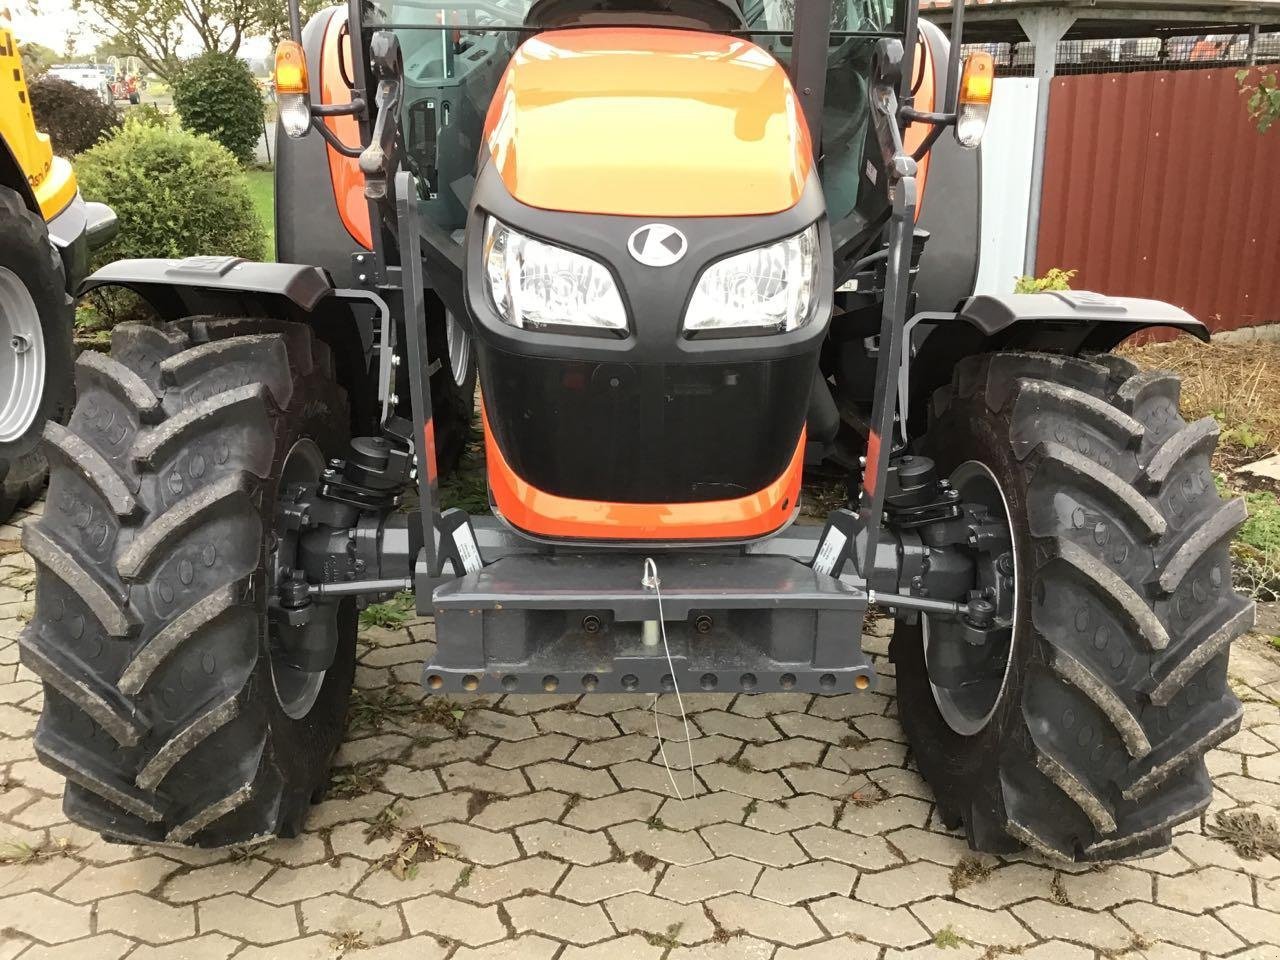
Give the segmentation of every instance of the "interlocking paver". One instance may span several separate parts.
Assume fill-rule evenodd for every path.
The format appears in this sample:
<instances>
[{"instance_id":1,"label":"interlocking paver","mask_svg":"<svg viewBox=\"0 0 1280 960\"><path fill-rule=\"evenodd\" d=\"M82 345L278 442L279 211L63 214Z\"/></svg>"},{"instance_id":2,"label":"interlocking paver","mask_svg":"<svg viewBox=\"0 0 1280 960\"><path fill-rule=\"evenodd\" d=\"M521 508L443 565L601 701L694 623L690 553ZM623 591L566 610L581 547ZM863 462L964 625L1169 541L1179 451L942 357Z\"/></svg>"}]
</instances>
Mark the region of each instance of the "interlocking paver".
<instances>
[{"instance_id":1,"label":"interlocking paver","mask_svg":"<svg viewBox=\"0 0 1280 960\"><path fill-rule=\"evenodd\" d=\"M506 936L506 929L500 918L497 906L478 906L435 893L402 903L401 908L410 931L415 934L427 932L472 946L479 946L501 940Z\"/></svg>"},{"instance_id":2,"label":"interlocking paver","mask_svg":"<svg viewBox=\"0 0 1280 960\"><path fill-rule=\"evenodd\" d=\"M824 928L835 936L850 935L864 937L871 942L895 948L901 948L925 942L930 936L929 931L904 907L889 909L857 901L847 897L837 896L817 901L810 905L810 910Z\"/></svg>"},{"instance_id":3,"label":"interlocking paver","mask_svg":"<svg viewBox=\"0 0 1280 960\"><path fill-rule=\"evenodd\" d=\"M643 936L634 935L621 937L586 947L569 945L561 955L559 960L660 960L665 951L661 945L648 942Z\"/></svg>"},{"instance_id":4,"label":"interlocking paver","mask_svg":"<svg viewBox=\"0 0 1280 960\"><path fill-rule=\"evenodd\" d=\"M740 821L750 804L750 799L729 793L714 793L684 800L672 798L662 804L659 817L666 826L679 831L693 830L714 824Z\"/></svg>"},{"instance_id":5,"label":"interlocking paver","mask_svg":"<svg viewBox=\"0 0 1280 960\"><path fill-rule=\"evenodd\" d=\"M761 800L777 800L791 795L793 791L776 771L762 772L744 769L724 763L715 763L698 769L703 781L709 789L726 791Z\"/></svg>"},{"instance_id":6,"label":"interlocking paver","mask_svg":"<svg viewBox=\"0 0 1280 960\"><path fill-rule=\"evenodd\" d=\"M580 903L595 903L631 892L649 893L656 883L656 877L636 863L628 861L606 863L593 866L574 866L556 890L556 896Z\"/></svg>"},{"instance_id":7,"label":"interlocking paver","mask_svg":"<svg viewBox=\"0 0 1280 960\"><path fill-rule=\"evenodd\" d=\"M340 857L333 861L299 868L281 867L269 876L253 894L255 899L278 905L295 902L333 892L348 892L365 874L369 865L353 857Z\"/></svg>"},{"instance_id":8,"label":"interlocking paver","mask_svg":"<svg viewBox=\"0 0 1280 960\"><path fill-rule=\"evenodd\" d=\"M572 863L587 864L601 863L611 858L612 851L606 834L599 832L587 832L559 823L541 821L517 827L516 833L526 851L531 854L546 853Z\"/></svg>"},{"instance_id":9,"label":"interlocking paver","mask_svg":"<svg viewBox=\"0 0 1280 960\"><path fill-rule=\"evenodd\" d=\"M722 942L713 941L695 946L673 948L667 955L666 960L768 960L774 952L774 943L744 936L737 936Z\"/></svg>"},{"instance_id":10,"label":"interlocking paver","mask_svg":"<svg viewBox=\"0 0 1280 960\"><path fill-rule=\"evenodd\" d=\"M867 805L849 804L837 823L839 829L865 836L876 836L904 826L923 827L927 821L931 804L908 797L892 797Z\"/></svg>"},{"instance_id":11,"label":"interlocking paver","mask_svg":"<svg viewBox=\"0 0 1280 960\"><path fill-rule=\"evenodd\" d=\"M1216 867L1208 867L1175 877L1163 878L1159 881L1157 903L1190 913L1200 913L1233 903L1253 904L1253 883L1245 874Z\"/></svg>"},{"instance_id":12,"label":"interlocking paver","mask_svg":"<svg viewBox=\"0 0 1280 960\"><path fill-rule=\"evenodd\" d=\"M393 907L376 906L340 894L331 894L302 902L301 906L303 934L321 932L337 935L347 932L359 932L365 942L370 944L398 939L404 934L404 924L398 910Z\"/></svg>"},{"instance_id":13,"label":"interlocking paver","mask_svg":"<svg viewBox=\"0 0 1280 960\"><path fill-rule=\"evenodd\" d=\"M696 832L687 832L666 828L657 829L651 824L634 821L608 828L608 834L626 856L639 851L667 863L686 865L703 862L713 858L713 852Z\"/></svg>"},{"instance_id":14,"label":"interlocking paver","mask_svg":"<svg viewBox=\"0 0 1280 960\"><path fill-rule=\"evenodd\" d=\"M647 760L655 754L657 746L653 737L640 734L630 734L597 741L577 743L569 759L574 764L590 768L610 765L617 777L618 766L628 761L640 761Z\"/></svg>"},{"instance_id":15,"label":"interlocking paver","mask_svg":"<svg viewBox=\"0 0 1280 960\"><path fill-rule=\"evenodd\" d=\"M734 856L775 867L781 867L803 862L807 855L790 836L783 834L772 834L731 823L720 823L701 829L702 837L718 856Z\"/></svg>"},{"instance_id":16,"label":"interlocking paver","mask_svg":"<svg viewBox=\"0 0 1280 960\"><path fill-rule=\"evenodd\" d=\"M811 861L782 869L770 866L763 871L753 891L753 896L780 904L791 905L833 894L849 895L858 876L857 871L845 865L831 861Z\"/></svg>"},{"instance_id":17,"label":"interlocking paver","mask_svg":"<svg viewBox=\"0 0 1280 960\"><path fill-rule=\"evenodd\" d=\"M498 744L488 756L486 762L491 766L506 769L515 769L543 761L556 760L565 760L578 743L572 738L557 734L538 736L527 740L502 742Z\"/></svg>"},{"instance_id":18,"label":"interlocking paver","mask_svg":"<svg viewBox=\"0 0 1280 960\"><path fill-rule=\"evenodd\" d=\"M771 833L784 833L819 824L830 825L834 822L838 808L837 803L830 798L816 794L806 794L780 802L758 803L746 820L745 826Z\"/></svg>"},{"instance_id":19,"label":"interlocking paver","mask_svg":"<svg viewBox=\"0 0 1280 960\"><path fill-rule=\"evenodd\" d=\"M1235 905L1216 911L1217 917L1242 939L1251 944L1258 944L1262 943L1280 946L1280 923L1273 912L1249 905Z\"/></svg>"},{"instance_id":20,"label":"interlocking paver","mask_svg":"<svg viewBox=\"0 0 1280 960\"><path fill-rule=\"evenodd\" d=\"M133 938L154 943L163 943L189 937L195 934L195 909L191 906L171 906L152 898L135 893L128 893L99 901L96 906L97 929L114 931Z\"/></svg>"},{"instance_id":21,"label":"interlocking paver","mask_svg":"<svg viewBox=\"0 0 1280 960\"><path fill-rule=\"evenodd\" d=\"M747 893L752 889L762 869L761 865L733 857L726 857L704 863L690 866L673 866L668 868L655 892L658 896L681 903L690 903L703 901L732 892Z\"/></svg>"},{"instance_id":22,"label":"interlocking paver","mask_svg":"<svg viewBox=\"0 0 1280 960\"><path fill-rule=\"evenodd\" d=\"M1117 949L1132 941L1132 934L1126 927L1109 914L1084 911L1045 900L1034 900L1012 906L1012 913L1035 933L1046 938L1068 938L1085 942L1106 949Z\"/></svg>"},{"instance_id":23,"label":"interlocking paver","mask_svg":"<svg viewBox=\"0 0 1280 960\"><path fill-rule=\"evenodd\" d=\"M174 862L155 856L147 856L142 858L102 867L88 865L68 881L57 888L59 898L76 903L83 903L127 892L146 892L154 889L179 868Z\"/></svg>"},{"instance_id":24,"label":"interlocking paver","mask_svg":"<svg viewBox=\"0 0 1280 960\"><path fill-rule=\"evenodd\" d=\"M663 798L643 791L630 790L602 798L579 802L564 816L563 823L584 830L598 830L616 824L633 820L646 820L657 812L663 804Z\"/></svg>"},{"instance_id":25,"label":"interlocking paver","mask_svg":"<svg viewBox=\"0 0 1280 960\"><path fill-rule=\"evenodd\" d=\"M878 947L868 942L847 935L798 948L782 946L774 956L774 960L877 960L880 951Z\"/></svg>"},{"instance_id":26,"label":"interlocking paver","mask_svg":"<svg viewBox=\"0 0 1280 960\"><path fill-rule=\"evenodd\" d=\"M757 937L799 945L819 939L824 935L811 915L803 907L787 906L742 894L734 893L707 901L706 906L724 929L731 931L744 931Z\"/></svg>"},{"instance_id":27,"label":"interlocking paver","mask_svg":"<svg viewBox=\"0 0 1280 960\"><path fill-rule=\"evenodd\" d=\"M859 882L856 895L859 900L886 907L903 905L935 896L949 895L951 891L950 871L936 864L919 862L896 867L863 876Z\"/></svg>"},{"instance_id":28,"label":"interlocking paver","mask_svg":"<svg viewBox=\"0 0 1280 960\"><path fill-rule=\"evenodd\" d=\"M529 789L529 784L520 770L505 770L491 766L478 764L472 761L461 761L441 767L440 773L446 788L452 791L467 789L508 796L526 793Z\"/></svg>"},{"instance_id":29,"label":"interlocking paver","mask_svg":"<svg viewBox=\"0 0 1280 960\"><path fill-rule=\"evenodd\" d=\"M1014 947L1032 943L1034 939L1012 914L1004 910L988 911L940 898L935 898L911 905L910 910L933 934L950 927L959 936L987 946L1005 946Z\"/></svg>"},{"instance_id":30,"label":"interlocking paver","mask_svg":"<svg viewBox=\"0 0 1280 960\"><path fill-rule=\"evenodd\" d=\"M239 862L232 861L198 868L169 878L160 890L162 896L173 903L188 903L225 893L249 893L272 869L270 864L259 861Z\"/></svg>"},{"instance_id":31,"label":"interlocking paver","mask_svg":"<svg viewBox=\"0 0 1280 960\"><path fill-rule=\"evenodd\" d=\"M209 933L200 936L159 946L142 944L130 954L130 960L224 960L241 947L239 942L223 934ZM91 954L85 956L97 956Z\"/></svg>"},{"instance_id":32,"label":"interlocking paver","mask_svg":"<svg viewBox=\"0 0 1280 960\"><path fill-rule=\"evenodd\" d=\"M564 941L581 945L590 944L612 936L614 931L602 907L597 903L583 905L539 894L516 897L504 904L515 931L540 933Z\"/></svg>"},{"instance_id":33,"label":"interlocking paver","mask_svg":"<svg viewBox=\"0 0 1280 960\"><path fill-rule=\"evenodd\" d=\"M568 865L544 856L535 856L494 867L475 867L468 872L464 872L465 882L460 880L456 893L458 898L482 904L493 904L527 891L550 892L569 869Z\"/></svg>"},{"instance_id":34,"label":"interlocking paver","mask_svg":"<svg viewBox=\"0 0 1280 960\"><path fill-rule=\"evenodd\" d=\"M512 827L541 820L554 820L562 815L570 802L569 795L550 791L542 791L502 800L495 800L486 804L469 819L472 825L492 831L508 830Z\"/></svg>"},{"instance_id":35,"label":"interlocking paver","mask_svg":"<svg viewBox=\"0 0 1280 960\"><path fill-rule=\"evenodd\" d=\"M1193 916L1149 903L1134 903L1121 906L1114 911L1115 915L1138 933L1151 940L1163 940L1192 949L1221 953L1226 953L1244 946L1243 942L1218 920L1209 915Z\"/></svg>"},{"instance_id":36,"label":"interlocking paver","mask_svg":"<svg viewBox=\"0 0 1280 960\"><path fill-rule=\"evenodd\" d=\"M297 937L300 931L294 906L274 906L237 894L225 894L196 904L199 927L202 932L217 931L252 943L273 944Z\"/></svg>"},{"instance_id":37,"label":"interlocking paver","mask_svg":"<svg viewBox=\"0 0 1280 960\"><path fill-rule=\"evenodd\" d=\"M795 832L794 837L813 858L838 860L865 870L879 870L902 862L900 858L882 837L860 837L821 825L815 825Z\"/></svg>"},{"instance_id":38,"label":"interlocking paver","mask_svg":"<svg viewBox=\"0 0 1280 960\"><path fill-rule=\"evenodd\" d=\"M621 933L636 930L656 936L664 936L683 944L692 944L708 940L715 931L700 904L679 904L667 899L641 893L631 893L606 901L604 906L614 925Z\"/></svg>"},{"instance_id":39,"label":"interlocking paver","mask_svg":"<svg viewBox=\"0 0 1280 960\"><path fill-rule=\"evenodd\" d=\"M458 858L485 865L495 865L516 859L521 855L510 833L489 831L465 823L449 822L432 825L430 833L433 837L458 848Z\"/></svg>"},{"instance_id":40,"label":"interlocking paver","mask_svg":"<svg viewBox=\"0 0 1280 960\"><path fill-rule=\"evenodd\" d=\"M91 907L74 905L60 901L42 892L31 891L0 899L0 916L5 918L4 923L6 928L48 944L56 944L86 936L90 931Z\"/></svg>"},{"instance_id":41,"label":"interlocking paver","mask_svg":"<svg viewBox=\"0 0 1280 960\"><path fill-rule=\"evenodd\" d=\"M34 944L21 955L30 960L85 960L90 957L94 960L117 960L122 957L134 946L134 942L112 933L104 933L84 939L53 946ZM0 950L4 950L4 941L0 938Z\"/></svg>"},{"instance_id":42,"label":"interlocking paver","mask_svg":"<svg viewBox=\"0 0 1280 960\"><path fill-rule=\"evenodd\" d=\"M531 934L527 934L515 938L477 948L462 946L452 955L452 960L550 960L563 947L559 942Z\"/></svg>"}]
</instances>

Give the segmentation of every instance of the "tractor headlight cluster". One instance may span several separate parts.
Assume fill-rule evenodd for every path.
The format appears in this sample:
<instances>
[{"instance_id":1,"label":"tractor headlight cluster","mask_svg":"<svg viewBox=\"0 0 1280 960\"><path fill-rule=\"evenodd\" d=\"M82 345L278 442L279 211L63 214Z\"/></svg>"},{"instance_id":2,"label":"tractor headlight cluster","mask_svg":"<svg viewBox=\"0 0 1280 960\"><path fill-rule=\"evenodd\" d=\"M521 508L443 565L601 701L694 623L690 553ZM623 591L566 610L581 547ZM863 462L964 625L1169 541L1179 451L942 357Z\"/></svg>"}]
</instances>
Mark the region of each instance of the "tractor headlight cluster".
<instances>
[{"instance_id":1,"label":"tractor headlight cluster","mask_svg":"<svg viewBox=\"0 0 1280 960\"><path fill-rule=\"evenodd\" d=\"M708 267L701 276L685 314L684 327L686 332L753 330L763 332L786 332L804 326L812 317L818 278L819 252L819 228L814 224L799 234L771 244L728 257Z\"/></svg>"},{"instance_id":2,"label":"tractor headlight cluster","mask_svg":"<svg viewBox=\"0 0 1280 960\"><path fill-rule=\"evenodd\" d=\"M575 252L527 236L490 217L486 223L483 253L487 287L492 305L502 320L516 328L575 327L624 331L628 328L626 311L613 276L603 264Z\"/></svg>"}]
</instances>

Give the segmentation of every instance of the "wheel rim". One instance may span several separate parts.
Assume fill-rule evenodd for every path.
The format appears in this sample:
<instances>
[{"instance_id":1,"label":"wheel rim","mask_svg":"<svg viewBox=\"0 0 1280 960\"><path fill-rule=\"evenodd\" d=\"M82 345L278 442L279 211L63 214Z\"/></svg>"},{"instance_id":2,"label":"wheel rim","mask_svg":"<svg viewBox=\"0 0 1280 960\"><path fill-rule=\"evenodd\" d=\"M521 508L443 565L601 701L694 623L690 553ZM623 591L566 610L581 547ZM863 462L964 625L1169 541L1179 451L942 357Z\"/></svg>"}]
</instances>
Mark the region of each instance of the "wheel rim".
<instances>
[{"instance_id":1,"label":"wheel rim","mask_svg":"<svg viewBox=\"0 0 1280 960\"><path fill-rule=\"evenodd\" d=\"M324 456L314 441L305 438L297 441L286 456L278 488L276 513L277 521L270 566L269 596L275 596L281 583L295 567L298 550L298 534L281 521L285 508L299 492L315 488L325 464ZM270 659L272 680L278 702L284 713L292 719L299 720L305 717L315 704L324 681L326 671L304 671L290 664L284 657L279 645L272 642ZM312 624L311 629L319 629L319 624Z\"/></svg>"},{"instance_id":2,"label":"wheel rim","mask_svg":"<svg viewBox=\"0 0 1280 960\"><path fill-rule=\"evenodd\" d=\"M446 336L452 375L457 385L461 387L465 386L468 379L468 370L471 358L471 340L469 334L451 313L446 313Z\"/></svg>"},{"instance_id":3,"label":"wheel rim","mask_svg":"<svg viewBox=\"0 0 1280 960\"><path fill-rule=\"evenodd\" d=\"M934 699L945 721L956 733L970 737L985 729L1003 698L1009 684L1020 632L1016 615L1019 599L1019 559L1011 522L1008 500L1001 485L990 469L980 461L966 461L951 474L950 481L959 494L961 503L983 505L993 520L1001 520L1008 533L1009 550L999 554L974 551L973 555L979 588L1012 581L1012 591L997 590L996 623L1010 623L1007 638L991 640L992 648L980 666L975 667L972 677L957 688L945 688L929 682ZM931 637L951 628L955 621L934 623L926 613L921 619L925 659L927 664ZM1006 574L1000 566L1006 552L1013 568ZM950 643L964 642L951 638Z\"/></svg>"},{"instance_id":4,"label":"wheel rim","mask_svg":"<svg viewBox=\"0 0 1280 960\"><path fill-rule=\"evenodd\" d=\"M45 347L38 309L25 284L9 269L0 266L0 443L12 443L27 433L39 412L44 388L46 365Z\"/></svg>"}]
</instances>

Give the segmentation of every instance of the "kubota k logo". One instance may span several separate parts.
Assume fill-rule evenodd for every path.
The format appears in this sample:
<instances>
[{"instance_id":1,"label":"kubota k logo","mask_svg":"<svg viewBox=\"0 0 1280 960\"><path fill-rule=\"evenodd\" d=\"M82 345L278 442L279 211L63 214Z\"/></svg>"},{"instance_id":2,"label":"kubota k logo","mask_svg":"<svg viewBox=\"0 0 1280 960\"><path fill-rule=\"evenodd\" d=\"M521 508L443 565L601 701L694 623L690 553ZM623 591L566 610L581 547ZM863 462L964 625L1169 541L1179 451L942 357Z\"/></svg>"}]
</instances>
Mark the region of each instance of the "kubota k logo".
<instances>
[{"instance_id":1,"label":"kubota k logo","mask_svg":"<svg viewBox=\"0 0 1280 960\"><path fill-rule=\"evenodd\" d=\"M688 244L684 234L676 228L667 224L651 223L639 228L631 234L628 243L628 248L631 254L638 262L651 267L666 267L674 264L684 257Z\"/></svg>"}]
</instances>

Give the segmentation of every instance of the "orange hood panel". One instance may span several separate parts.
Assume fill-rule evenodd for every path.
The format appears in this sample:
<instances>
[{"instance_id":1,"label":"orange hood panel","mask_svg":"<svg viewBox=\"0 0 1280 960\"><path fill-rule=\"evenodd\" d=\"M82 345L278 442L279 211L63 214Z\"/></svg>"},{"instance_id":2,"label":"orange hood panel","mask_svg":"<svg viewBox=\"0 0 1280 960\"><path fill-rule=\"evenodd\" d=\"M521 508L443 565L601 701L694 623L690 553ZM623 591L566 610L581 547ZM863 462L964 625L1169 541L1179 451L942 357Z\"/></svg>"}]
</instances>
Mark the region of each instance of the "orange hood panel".
<instances>
[{"instance_id":1,"label":"orange hood panel","mask_svg":"<svg viewBox=\"0 0 1280 960\"><path fill-rule=\"evenodd\" d=\"M487 145L510 194L527 205L550 210L611 215L670 217L761 215L787 210L799 201L813 161L807 127L785 69L766 52L743 38L688 31L638 28L593 28L545 32L525 41L513 57L491 105L486 124Z\"/></svg>"}]
</instances>

